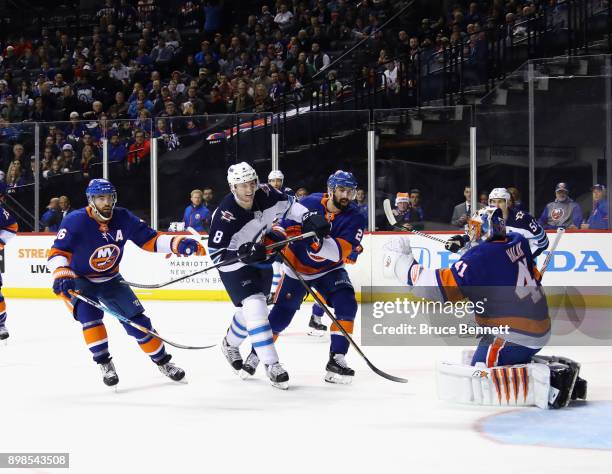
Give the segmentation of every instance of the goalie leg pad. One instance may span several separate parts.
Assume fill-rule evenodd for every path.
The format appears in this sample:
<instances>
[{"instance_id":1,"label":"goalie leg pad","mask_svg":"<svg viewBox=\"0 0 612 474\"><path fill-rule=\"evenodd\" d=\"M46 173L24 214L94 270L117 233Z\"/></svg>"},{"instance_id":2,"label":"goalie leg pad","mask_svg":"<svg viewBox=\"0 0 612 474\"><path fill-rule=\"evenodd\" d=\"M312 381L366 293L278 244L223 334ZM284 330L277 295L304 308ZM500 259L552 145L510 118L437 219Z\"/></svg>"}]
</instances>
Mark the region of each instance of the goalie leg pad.
<instances>
[{"instance_id":1,"label":"goalie leg pad","mask_svg":"<svg viewBox=\"0 0 612 474\"><path fill-rule=\"evenodd\" d=\"M489 368L481 363L472 366L442 362L437 365L437 379L438 395L440 399L457 403L481 405L514 406L537 406L544 409L548 407L550 388L550 370L546 364L533 363L510 366Z\"/></svg>"}]
</instances>

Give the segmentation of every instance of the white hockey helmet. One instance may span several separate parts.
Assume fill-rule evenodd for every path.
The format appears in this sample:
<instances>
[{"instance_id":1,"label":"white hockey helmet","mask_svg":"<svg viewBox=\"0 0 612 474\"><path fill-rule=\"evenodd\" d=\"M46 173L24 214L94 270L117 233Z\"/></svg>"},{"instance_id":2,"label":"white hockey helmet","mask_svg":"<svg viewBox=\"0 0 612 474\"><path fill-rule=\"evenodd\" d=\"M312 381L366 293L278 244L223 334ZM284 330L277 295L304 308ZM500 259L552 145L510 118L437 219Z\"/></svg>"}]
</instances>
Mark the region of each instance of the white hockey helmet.
<instances>
[{"instance_id":1,"label":"white hockey helmet","mask_svg":"<svg viewBox=\"0 0 612 474\"><path fill-rule=\"evenodd\" d=\"M231 165L228 169L227 179L231 190L233 191L235 186L242 183L247 183L254 180L259 184L258 176L256 172L252 166L245 162L242 162L237 164Z\"/></svg>"},{"instance_id":2,"label":"white hockey helmet","mask_svg":"<svg viewBox=\"0 0 612 474\"><path fill-rule=\"evenodd\" d=\"M492 206L491 201L493 199L505 199L507 204L510 204L511 198L511 196L509 192L506 188L494 188L490 193L488 197L488 204Z\"/></svg>"},{"instance_id":3,"label":"white hockey helmet","mask_svg":"<svg viewBox=\"0 0 612 474\"><path fill-rule=\"evenodd\" d=\"M268 182L269 182L274 179L280 179L282 183L283 181L284 183L284 174L279 170L273 170L269 173L268 178Z\"/></svg>"}]
</instances>

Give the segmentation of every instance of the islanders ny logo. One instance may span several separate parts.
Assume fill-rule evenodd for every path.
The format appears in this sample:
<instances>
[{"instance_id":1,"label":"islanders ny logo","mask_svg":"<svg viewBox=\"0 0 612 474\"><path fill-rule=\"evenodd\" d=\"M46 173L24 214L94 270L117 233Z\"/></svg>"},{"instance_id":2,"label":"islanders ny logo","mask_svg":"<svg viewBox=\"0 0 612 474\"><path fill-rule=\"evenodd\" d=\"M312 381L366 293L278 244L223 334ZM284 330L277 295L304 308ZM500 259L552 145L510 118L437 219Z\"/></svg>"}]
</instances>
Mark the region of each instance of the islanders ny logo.
<instances>
[{"instance_id":1,"label":"islanders ny logo","mask_svg":"<svg viewBox=\"0 0 612 474\"><path fill-rule=\"evenodd\" d=\"M89 262L91 268L97 272L103 272L112 268L118 260L121 252L119 247L113 243L96 248L90 257Z\"/></svg>"}]
</instances>

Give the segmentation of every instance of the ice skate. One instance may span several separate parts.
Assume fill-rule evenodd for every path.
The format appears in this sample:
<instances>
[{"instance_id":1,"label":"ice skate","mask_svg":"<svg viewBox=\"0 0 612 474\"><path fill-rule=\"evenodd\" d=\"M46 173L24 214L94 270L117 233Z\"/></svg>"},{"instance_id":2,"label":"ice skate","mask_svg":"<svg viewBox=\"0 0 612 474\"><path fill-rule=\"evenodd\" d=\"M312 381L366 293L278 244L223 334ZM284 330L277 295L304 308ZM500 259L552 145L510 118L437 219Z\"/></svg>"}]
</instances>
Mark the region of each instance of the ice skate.
<instances>
[{"instance_id":1,"label":"ice skate","mask_svg":"<svg viewBox=\"0 0 612 474\"><path fill-rule=\"evenodd\" d=\"M103 375L103 380L104 384L110 387L118 385L119 379L114 366L112 360L108 360L108 362L100 363L99 364L100 369Z\"/></svg>"},{"instance_id":2,"label":"ice skate","mask_svg":"<svg viewBox=\"0 0 612 474\"><path fill-rule=\"evenodd\" d=\"M289 376L287 371L286 371L279 362L270 365L266 365L266 372L270 380L270 383L275 387L286 391L289 387L288 380L289 382Z\"/></svg>"},{"instance_id":3,"label":"ice skate","mask_svg":"<svg viewBox=\"0 0 612 474\"><path fill-rule=\"evenodd\" d=\"M251 376L255 374L257 367L259 363L259 358L253 348L250 353L247 357L243 364L242 369L239 374L242 379L246 379Z\"/></svg>"},{"instance_id":4,"label":"ice skate","mask_svg":"<svg viewBox=\"0 0 612 474\"><path fill-rule=\"evenodd\" d=\"M240 354L239 348L229 345L225 336L221 345L221 349L223 354L230 365L237 375L243 366L243 360Z\"/></svg>"},{"instance_id":5,"label":"ice skate","mask_svg":"<svg viewBox=\"0 0 612 474\"><path fill-rule=\"evenodd\" d=\"M170 357L162 359L163 360L158 364L158 368L161 373L168 377L172 380L177 382L184 381L185 374L184 370L178 367L171 362L169 363ZM165 363L164 359L166 359Z\"/></svg>"},{"instance_id":6,"label":"ice skate","mask_svg":"<svg viewBox=\"0 0 612 474\"><path fill-rule=\"evenodd\" d=\"M311 315L309 323L309 328L308 335L316 337L320 337L324 336L327 330L327 326L321 323L321 316Z\"/></svg>"},{"instance_id":7,"label":"ice skate","mask_svg":"<svg viewBox=\"0 0 612 474\"><path fill-rule=\"evenodd\" d=\"M325 381L330 383L345 384L350 384L355 373L353 369L349 368L346 363L344 354L338 354L330 353L330 359L326 367L327 372L325 376Z\"/></svg>"}]
</instances>

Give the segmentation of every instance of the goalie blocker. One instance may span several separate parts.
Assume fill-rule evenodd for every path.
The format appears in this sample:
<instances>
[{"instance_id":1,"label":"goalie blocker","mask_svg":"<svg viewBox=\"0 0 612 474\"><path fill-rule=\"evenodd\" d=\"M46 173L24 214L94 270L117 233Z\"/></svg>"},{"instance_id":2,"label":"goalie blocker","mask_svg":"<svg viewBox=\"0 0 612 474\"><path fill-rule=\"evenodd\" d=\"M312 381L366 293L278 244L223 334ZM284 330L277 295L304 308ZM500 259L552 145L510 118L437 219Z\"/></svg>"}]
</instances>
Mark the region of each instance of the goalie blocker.
<instances>
[{"instance_id":1,"label":"goalie blocker","mask_svg":"<svg viewBox=\"0 0 612 474\"><path fill-rule=\"evenodd\" d=\"M580 364L570 359L563 357L538 355L533 357L531 363L487 368L482 362L474 366L439 362L437 368L437 379L438 395L440 399L458 403L481 405L516 406L536 406L543 409L554 409L566 407L571 400L586 399L587 381L579 377Z\"/></svg>"}]
</instances>

